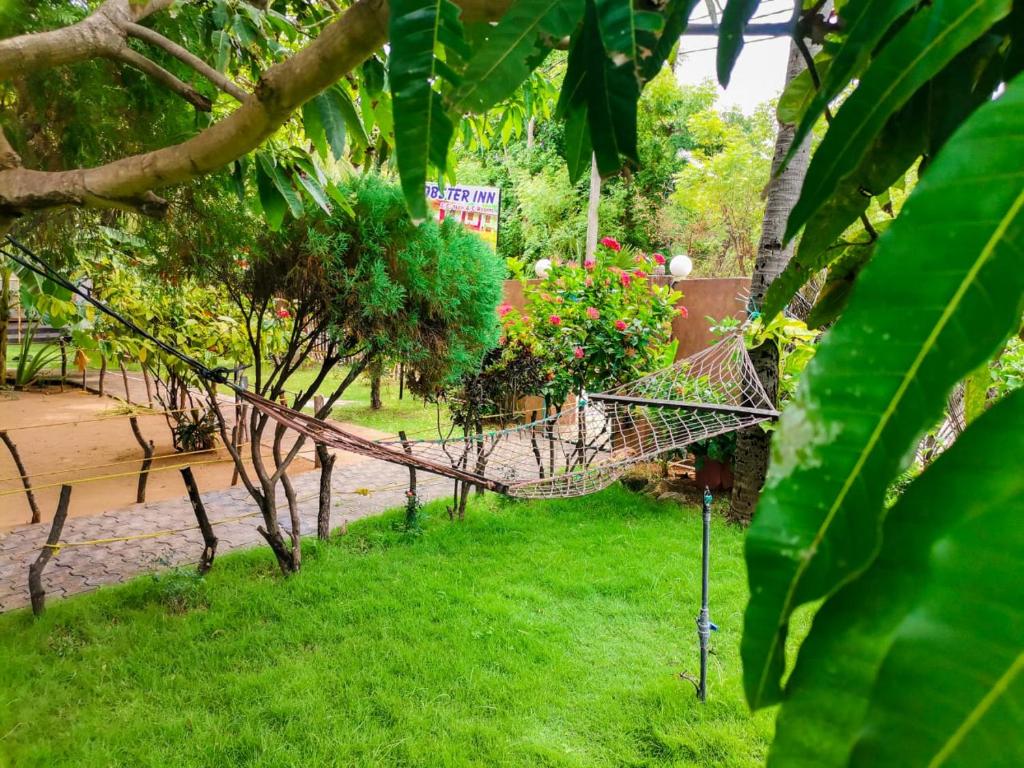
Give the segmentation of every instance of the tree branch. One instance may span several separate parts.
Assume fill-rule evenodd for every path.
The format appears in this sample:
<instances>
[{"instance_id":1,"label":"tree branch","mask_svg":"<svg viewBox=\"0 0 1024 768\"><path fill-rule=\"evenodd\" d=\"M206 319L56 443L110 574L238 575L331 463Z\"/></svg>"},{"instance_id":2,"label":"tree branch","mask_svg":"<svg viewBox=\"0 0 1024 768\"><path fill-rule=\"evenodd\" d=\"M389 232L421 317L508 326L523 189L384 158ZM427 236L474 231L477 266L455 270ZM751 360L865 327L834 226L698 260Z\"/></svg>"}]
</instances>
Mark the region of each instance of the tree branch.
<instances>
[{"instance_id":1,"label":"tree branch","mask_svg":"<svg viewBox=\"0 0 1024 768\"><path fill-rule=\"evenodd\" d=\"M249 97L248 93L216 69L180 45L170 40L153 29L129 21L124 28L129 35L154 46L158 47L188 66L204 77L221 90L234 98L240 103L244 103Z\"/></svg>"},{"instance_id":2,"label":"tree branch","mask_svg":"<svg viewBox=\"0 0 1024 768\"><path fill-rule=\"evenodd\" d=\"M212 111L212 102L206 97L165 69L128 46L124 45L112 57L141 71L185 100L201 111L208 112Z\"/></svg>"},{"instance_id":3,"label":"tree branch","mask_svg":"<svg viewBox=\"0 0 1024 768\"><path fill-rule=\"evenodd\" d=\"M252 97L224 119L184 142L92 168L53 172L16 168L0 171L0 217L62 205L133 207L154 189L182 183L219 169L257 147L288 120L294 110L352 70L387 41L388 7L386 0L359 0L323 30L319 36L296 54L264 72ZM463 22L499 20L511 0L459 0ZM63 45L71 27L52 33ZM4 45L0 42L0 79L4 76ZM121 8L128 0L109 0L101 9L112 3ZM171 0L154 0L142 10Z\"/></svg>"},{"instance_id":4,"label":"tree branch","mask_svg":"<svg viewBox=\"0 0 1024 768\"><path fill-rule=\"evenodd\" d=\"M89 16L74 24L55 30L26 34L0 40L0 79L8 79L18 74L31 72L114 54L124 43L123 25L132 22L137 22L156 12L169 7L174 0L152 0L142 3L125 0L107 0Z\"/></svg>"}]
</instances>

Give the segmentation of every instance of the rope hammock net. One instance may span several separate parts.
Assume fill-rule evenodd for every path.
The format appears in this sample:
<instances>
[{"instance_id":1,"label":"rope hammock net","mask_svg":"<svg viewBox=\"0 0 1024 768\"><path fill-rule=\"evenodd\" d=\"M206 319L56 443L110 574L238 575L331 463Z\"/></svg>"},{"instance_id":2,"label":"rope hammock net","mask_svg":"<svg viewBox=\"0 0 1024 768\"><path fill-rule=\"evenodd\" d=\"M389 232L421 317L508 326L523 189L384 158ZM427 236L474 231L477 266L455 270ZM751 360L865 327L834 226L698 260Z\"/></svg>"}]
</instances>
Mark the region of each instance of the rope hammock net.
<instances>
[{"instance_id":1,"label":"rope hammock net","mask_svg":"<svg viewBox=\"0 0 1024 768\"><path fill-rule=\"evenodd\" d=\"M752 426L778 416L747 355L741 334L737 333L698 353L657 372L604 393L583 396L576 407L530 423L498 431L432 440L374 441L351 434L337 426L244 391L238 393L264 414L313 440L332 447L481 485L495 492L519 498L566 498L591 494L610 485L634 465L712 437Z\"/></svg>"},{"instance_id":2,"label":"rope hammock net","mask_svg":"<svg viewBox=\"0 0 1024 768\"><path fill-rule=\"evenodd\" d=\"M0 247L2 254L43 277L52 280L191 367L202 378L231 387L239 397L270 418L320 444L472 483L505 495L523 498L577 497L598 491L613 483L632 466L713 437L752 426L778 416L751 363L740 332L733 333L712 346L664 369L604 393L583 395L575 407L523 425L497 431L433 440L373 441L229 383L224 376L156 337L67 280L43 259L9 235L5 241L21 255Z\"/></svg>"}]
</instances>

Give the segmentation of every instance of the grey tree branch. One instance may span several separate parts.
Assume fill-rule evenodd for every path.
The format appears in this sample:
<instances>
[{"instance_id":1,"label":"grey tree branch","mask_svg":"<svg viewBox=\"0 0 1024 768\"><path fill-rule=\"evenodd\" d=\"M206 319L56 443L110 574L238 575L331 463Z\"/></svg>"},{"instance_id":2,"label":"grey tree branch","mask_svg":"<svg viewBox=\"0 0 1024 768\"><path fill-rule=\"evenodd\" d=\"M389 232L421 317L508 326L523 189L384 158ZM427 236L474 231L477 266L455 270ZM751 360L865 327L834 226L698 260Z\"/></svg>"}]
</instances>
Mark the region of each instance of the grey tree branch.
<instances>
[{"instance_id":1,"label":"grey tree branch","mask_svg":"<svg viewBox=\"0 0 1024 768\"><path fill-rule=\"evenodd\" d=\"M212 103L209 99L165 69L128 46L124 45L112 57L139 70L184 99L201 111L210 112L212 108Z\"/></svg>"},{"instance_id":2,"label":"grey tree branch","mask_svg":"<svg viewBox=\"0 0 1024 768\"><path fill-rule=\"evenodd\" d=\"M183 63L190 67L224 92L236 99L240 103L245 103L250 94L216 69L183 47L152 29L130 21L124 28L129 35L147 43L160 48Z\"/></svg>"}]
</instances>

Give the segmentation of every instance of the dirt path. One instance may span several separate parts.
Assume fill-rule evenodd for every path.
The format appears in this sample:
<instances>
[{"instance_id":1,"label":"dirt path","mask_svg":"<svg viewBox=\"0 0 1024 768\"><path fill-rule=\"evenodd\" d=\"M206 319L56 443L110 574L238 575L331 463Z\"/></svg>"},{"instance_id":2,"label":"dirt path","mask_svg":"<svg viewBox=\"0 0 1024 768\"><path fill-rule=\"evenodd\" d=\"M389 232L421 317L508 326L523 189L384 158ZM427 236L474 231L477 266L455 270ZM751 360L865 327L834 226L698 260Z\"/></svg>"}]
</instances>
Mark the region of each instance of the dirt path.
<instances>
[{"instance_id":1,"label":"dirt path","mask_svg":"<svg viewBox=\"0 0 1024 768\"><path fill-rule=\"evenodd\" d=\"M81 542L114 537L136 536L159 531L187 529L172 535L91 545L64 547L50 562L42 580L49 599L65 597L126 580L138 574L198 561L203 545L192 508L186 499L172 499L112 510L102 514L71 519L64 525L63 542ZM334 468L332 525L372 515L403 505L408 478L407 468L361 457L354 463ZM28 605L27 577L29 564L35 559L48 534L49 525L23 525L0 534L0 612ZM218 553L265 544L256 529L260 519L248 494L242 487L203 493L204 502L219 541ZM300 505L303 534L315 534L319 472L314 470L294 478ZM420 473L419 492L424 501L450 493L450 480Z\"/></svg>"},{"instance_id":2,"label":"dirt path","mask_svg":"<svg viewBox=\"0 0 1024 768\"><path fill-rule=\"evenodd\" d=\"M132 432L129 420L123 413L122 403L112 397L98 397L73 387L62 393L55 387L44 391L0 392L0 430L7 430L31 479L43 522L52 519L62 482L74 484L70 510L71 517L99 514L108 510L135 502L143 452ZM137 417L143 439L153 442L155 458L147 483L146 501L153 502L182 497L185 492L178 469L185 464L191 465L200 488L203 492L230 488L235 465L224 448L184 456L174 450L170 431L162 415L145 415ZM0 443L0 530L30 522L31 510L21 484L21 474L7 448ZM313 447L307 446L293 464L288 474L294 477L313 469ZM114 397L123 397L124 387L120 374L108 377L106 391ZM129 379L134 403L145 402L144 384ZM372 438L385 437L383 433L346 425L347 429ZM337 466L354 463L358 457L340 452ZM224 410L229 419L233 416L233 407ZM295 438L290 432L286 444Z\"/></svg>"}]
</instances>

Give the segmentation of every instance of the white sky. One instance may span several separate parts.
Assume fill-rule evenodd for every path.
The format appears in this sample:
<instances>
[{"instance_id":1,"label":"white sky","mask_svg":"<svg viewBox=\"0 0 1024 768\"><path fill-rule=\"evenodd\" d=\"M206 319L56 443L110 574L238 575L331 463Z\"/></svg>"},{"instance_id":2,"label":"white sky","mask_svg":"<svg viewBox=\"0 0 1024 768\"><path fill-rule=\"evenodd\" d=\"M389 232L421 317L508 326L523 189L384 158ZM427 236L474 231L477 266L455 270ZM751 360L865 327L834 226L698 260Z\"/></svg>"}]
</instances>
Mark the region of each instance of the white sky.
<instances>
[{"instance_id":1,"label":"white sky","mask_svg":"<svg viewBox=\"0 0 1024 768\"><path fill-rule=\"evenodd\" d=\"M761 37L748 37L732 75L729 88L722 92L720 103L726 107L737 106L748 114L758 105L778 96L783 87L789 47L788 37L764 41ZM715 37L684 35L681 50L686 56L677 69L680 83L697 84L709 79L717 83L716 66ZM792 0L763 0L754 18L766 17L762 21L775 23L786 21L793 8ZM709 23L706 3L696 5L691 19L693 23Z\"/></svg>"}]
</instances>

